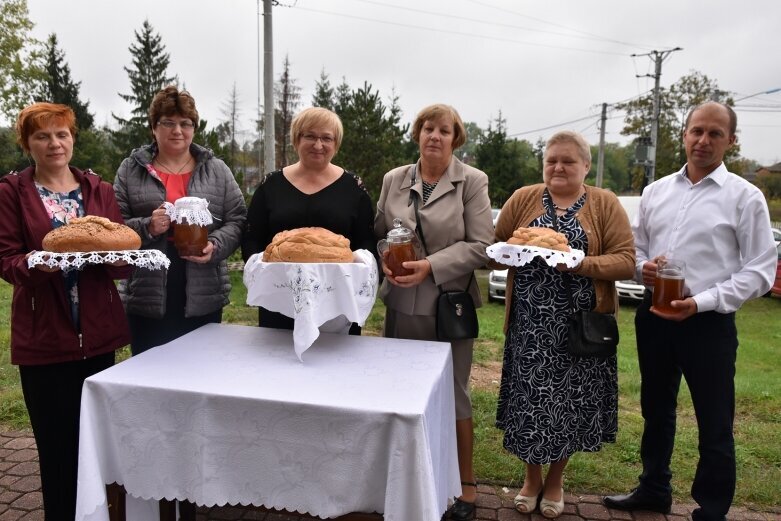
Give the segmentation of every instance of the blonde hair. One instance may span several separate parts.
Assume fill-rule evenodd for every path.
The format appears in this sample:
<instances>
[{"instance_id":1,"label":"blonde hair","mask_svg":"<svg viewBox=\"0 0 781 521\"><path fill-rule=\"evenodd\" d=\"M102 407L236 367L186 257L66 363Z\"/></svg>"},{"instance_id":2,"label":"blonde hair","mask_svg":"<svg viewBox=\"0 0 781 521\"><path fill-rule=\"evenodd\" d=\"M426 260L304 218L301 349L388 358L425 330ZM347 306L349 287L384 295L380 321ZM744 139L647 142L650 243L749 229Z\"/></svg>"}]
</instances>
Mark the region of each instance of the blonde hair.
<instances>
[{"instance_id":1,"label":"blonde hair","mask_svg":"<svg viewBox=\"0 0 781 521\"><path fill-rule=\"evenodd\" d=\"M316 128L324 128L331 129L334 135L334 143L336 152L340 147L343 136L343 126L341 120L337 114L327 109L320 107L311 107L301 111L293 118L290 131L290 138L294 148L297 148L302 134Z\"/></svg>"},{"instance_id":2,"label":"blonde hair","mask_svg":"<svg viewBox=\"0 0 781 521\"><path fill-rule=\"evenodd\" d=\"M554 134L546 141L546 150L544 154L544 158L547 154L547 150L553 145L563 143L568 143L573 144L577 147L579 154L584 161L586 163L590 165L592 161L591 151L590 146L581 134L574 131L564 130Z\"/></svg>"},{"instance_id":3,"label":"blonde hair","mask_svg":"<svg viewBox=\"0 0 781 521\"><path fill-rule=\"evenodd\" d=\"M426 121L435 121L445 117L452 118L454 130L453 142L452 146L454 150L462 146L466 140L466 130L462 120L456 109L449 105L443 104L433 104L422 109L418 114L412 126L412 139L419 144L420 133L422 128Z\"/></svg>"}]
</instances>

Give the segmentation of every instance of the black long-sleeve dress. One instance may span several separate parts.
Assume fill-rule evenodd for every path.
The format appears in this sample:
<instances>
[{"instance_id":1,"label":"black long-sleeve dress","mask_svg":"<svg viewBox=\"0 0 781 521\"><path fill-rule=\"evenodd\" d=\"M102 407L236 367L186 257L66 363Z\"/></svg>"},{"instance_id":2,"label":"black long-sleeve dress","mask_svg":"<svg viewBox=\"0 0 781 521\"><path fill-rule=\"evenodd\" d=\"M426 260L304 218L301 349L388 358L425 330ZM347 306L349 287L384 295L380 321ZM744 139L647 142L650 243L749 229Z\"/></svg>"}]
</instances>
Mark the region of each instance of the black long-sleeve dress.
<instances>
[{"instance_id":1,"label":"black long-sleeve dress","mask_svg":"<svg viewBox=\"0 0 781 521\"><path fill-rule=\"evenodd\" d=\"M253 196L248 210L247 227L242 240L242 254L245 261L253 254L263 251L277 232L304 227L321 227L342 235L348 239L352 250L365 249L374 253L376 249L376 240L373 229L374 214L371 200L360 178L355 174L345 171L337 180L315 193L307 194L300 191L279 170L267 174ZM293 329L293 320L281 314L269 311L261 307L259 311L259 326L289 329Z\"/></svg>"}]
</instances>

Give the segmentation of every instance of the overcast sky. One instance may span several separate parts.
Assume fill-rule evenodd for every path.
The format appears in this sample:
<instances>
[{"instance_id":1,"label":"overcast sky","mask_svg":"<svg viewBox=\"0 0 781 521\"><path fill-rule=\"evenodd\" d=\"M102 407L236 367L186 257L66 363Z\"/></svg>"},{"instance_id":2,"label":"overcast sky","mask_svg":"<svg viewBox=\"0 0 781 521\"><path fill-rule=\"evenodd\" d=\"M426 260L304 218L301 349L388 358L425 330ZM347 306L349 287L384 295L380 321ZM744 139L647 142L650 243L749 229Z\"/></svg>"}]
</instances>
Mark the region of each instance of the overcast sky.
<instances>
[{"instance_id":1,"label":"overcast sky","mask_svg":"<svg viewBox=\"0 0 781 521\"><path fill-rule=\"evenodd\" d=\"M724 0L657 0L650 2L619 0L284 0L273 10L274 74L278 78L285 55L290 58L292 75L301 89L303 106L308 106L321 69L337 84L344 77L354 89L369 81L387 101L394 88L407 121L412 121L419 108L439 101L455 106L465 121L474 121L484 129L500 112L507 122L508 134L534 141L564 127L582 132L591 143L598 143L597 121L602 102L615 103L651 90L654 80L635 76L654 73L650 58L629 55L681 47L664 61L661 82L665 88L694 69L707 75L737 99L781 87L781 40L777 34L781 11L779 0L759 0L740 3ZM124 67L132 63L128 48L146 18L161 36L171 58L169 72L177 75L195 97L201 116L213 125L226 118L221 112L235 81L241 102L242 128L249 132L258 107L258 0L67 0L27 0L35 36L41 39L55 31L72 71L100 124L111 121L110 112L127 116L130 108L117 95L131 91ZM754 96L737 104L742 155L766 165L781 161L781 92ZM622 113L613 110L606 126L606 140L621 143Z\"/></svg>"}]
</instances>

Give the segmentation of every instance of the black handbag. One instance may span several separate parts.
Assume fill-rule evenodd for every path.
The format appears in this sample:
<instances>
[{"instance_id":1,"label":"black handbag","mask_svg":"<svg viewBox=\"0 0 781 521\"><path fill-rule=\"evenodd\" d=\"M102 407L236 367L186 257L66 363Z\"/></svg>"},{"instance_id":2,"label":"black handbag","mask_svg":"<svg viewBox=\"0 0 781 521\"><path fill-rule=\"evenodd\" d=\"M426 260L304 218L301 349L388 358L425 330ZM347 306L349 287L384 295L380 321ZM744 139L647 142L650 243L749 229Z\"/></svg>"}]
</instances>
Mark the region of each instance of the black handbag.
<instances>
[{"instance_id":1,"label":"black handbag","mask_svg":"<svg viewBox=\"0 0 781 521\"><path fill-rule=\"evenodd\" d=\"M569 273L563 273L570 308L572 313L568 319L567 326L567 351L574 356L598 358L607 358L616 354L619 340L619 333L617 323L614 315L580 310L576 310L573 300L572 279ZM554 228L558 231L558 218L554 208L548 208L552 212Z\"/></svg>"},{"instance_id":2,"label":"black handbag","mask_svg":"<svg viewBox=\"0 0 781 521\"><path fill-rule=\"evenodd\" d=\"M613 315L586 311L576 311L568 318L568 338L567 349L570 354L583 357L605 358L616 355L619 336L617 323Z\"/></svg>"},{"instance_id":3,"label":"black handbag","mask_svg":"<svg viewBox=\"0 0 781 521\"><path fill-rule=\"evenodd\" d=\"M465 290L445 291L439 286L440 294L437 301L436 320L436 327L437 339L443 341L452 341L477 338L479 331L479 324L476 309L471 295L468 291L474 277L473 271ZM410 186L410 201L414 206L418 236L425 252L428 251L420 220L417 197L417 193ZM413 165L411 176L411 185L415 184L416 169Z\"/></svg>"}]
</instances>

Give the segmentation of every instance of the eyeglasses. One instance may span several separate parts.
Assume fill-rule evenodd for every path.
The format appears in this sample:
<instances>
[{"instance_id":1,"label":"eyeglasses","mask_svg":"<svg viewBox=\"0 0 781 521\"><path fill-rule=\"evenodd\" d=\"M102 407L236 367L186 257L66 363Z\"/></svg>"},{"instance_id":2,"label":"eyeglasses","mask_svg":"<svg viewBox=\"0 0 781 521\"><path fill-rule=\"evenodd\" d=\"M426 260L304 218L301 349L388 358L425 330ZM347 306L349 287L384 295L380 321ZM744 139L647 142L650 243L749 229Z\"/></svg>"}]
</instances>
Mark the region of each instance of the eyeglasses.
<instances>
[{"instance_id":1,"label":"eyeglasses","mask_svg":"<svg viewBox=\"0 0 781 521\"><path fill-rule=\"evenodd\" d=\"M301 135L301 139L305 142L311 144L315 144L318 140L321 141L323 145L331 145L335 143L335 138L331 136L325 135L327 136L319 136L314 134L306 133Z\"/></svg>"},{"instance_id":2,"label":"eyeglasses","mask_svg":"<svg viewBox=\"0 0 781 521\"><path fill-rule=\"evenodd\" d=\"M161 120L157 122L157 126L161 126L167 129L174 129L177 125L184 131L189 131L194 129L194 123L188 120L185 120L178 123L174 121L170 120Z\"/></svg>"}]
</instances>

